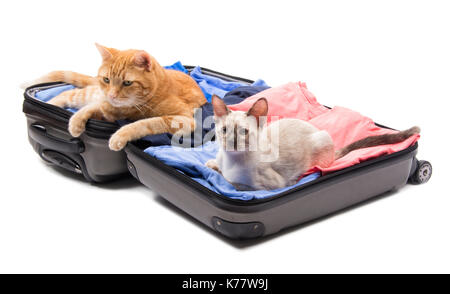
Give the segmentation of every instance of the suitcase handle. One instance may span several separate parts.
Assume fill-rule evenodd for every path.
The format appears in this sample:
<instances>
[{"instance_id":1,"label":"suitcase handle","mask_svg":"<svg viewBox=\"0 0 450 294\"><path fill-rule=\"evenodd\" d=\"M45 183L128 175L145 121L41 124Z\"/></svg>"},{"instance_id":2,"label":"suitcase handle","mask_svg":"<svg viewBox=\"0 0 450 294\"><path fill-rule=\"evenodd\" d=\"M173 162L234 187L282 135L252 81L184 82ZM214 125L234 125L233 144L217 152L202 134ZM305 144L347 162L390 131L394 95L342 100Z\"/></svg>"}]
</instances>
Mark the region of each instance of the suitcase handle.
<instances>
[{"instance_id":1,"label":"suitcase handle","mask_svg":"<svg viewBox=\"0 0 450 294\"><path fill-rule=\"evenodd\" d=\"M85 148L83 142L77 138L73 138L69 140L62 139L49 134L44 126L36 124L32 124L29 129L29 136L34 140L40 144L57 151L71 153L80 153L84 152Z\"/></svg>"}]
</instances>

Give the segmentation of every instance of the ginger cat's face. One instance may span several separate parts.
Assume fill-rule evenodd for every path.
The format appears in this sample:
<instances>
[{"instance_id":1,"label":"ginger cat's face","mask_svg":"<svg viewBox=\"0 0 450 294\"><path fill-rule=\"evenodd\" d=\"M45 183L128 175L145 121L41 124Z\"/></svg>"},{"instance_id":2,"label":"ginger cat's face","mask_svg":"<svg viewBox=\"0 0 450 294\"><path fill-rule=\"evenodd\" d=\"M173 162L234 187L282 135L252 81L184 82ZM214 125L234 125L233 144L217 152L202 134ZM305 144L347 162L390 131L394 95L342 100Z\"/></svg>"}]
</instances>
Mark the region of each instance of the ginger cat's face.
<instances>
[{"instance_id":1,"label":"ginger cat's face","mask_svg":"<svg viewBox=\"0 0 450 294\"><path fill-rule=\"evenodd\" d=\"M147 52L140 50L128 50L122 51L115 49L106 47L96 44L99 51L103 58L103 62L98 71L98 77L100 86L104 93L106 99L113 107L137 107L146 103L151 97L152 91L155 87L156 80L152 71L152 65L154 60Z\"/></svg>"}]
</instances>

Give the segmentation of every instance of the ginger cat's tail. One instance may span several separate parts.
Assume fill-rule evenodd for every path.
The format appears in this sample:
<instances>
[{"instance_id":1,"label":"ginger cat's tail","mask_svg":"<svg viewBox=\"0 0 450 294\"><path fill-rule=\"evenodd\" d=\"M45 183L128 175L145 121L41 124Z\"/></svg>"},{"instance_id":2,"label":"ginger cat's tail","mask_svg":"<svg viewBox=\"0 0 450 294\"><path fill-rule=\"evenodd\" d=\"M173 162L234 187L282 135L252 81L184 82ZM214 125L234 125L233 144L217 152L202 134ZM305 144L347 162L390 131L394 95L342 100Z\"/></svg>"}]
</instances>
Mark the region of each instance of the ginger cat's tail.
<instances>
[{"instance_id":1,"label":"ginger cat's tail","mask_svg":"<svg viewBox=\"0 0 450 294\"><path fill-rule=\"evenodd\" d=\"M354 150L370 147L382 145L399 143L407 139L415 134L420 134L420 128L416 126L412 127L412 128L392 134L387 134L367 137L352 143L340 149L335 152L335 160L336 160L344 156L350 152Z\"/></svg>"},{"instance_id":2,"label":"ginger cat's tail","mask_svg":"<svg viewBox=\"0 0 450 294\"><path fill-rule=\"evenodd\" d=\"M24 89L30 86L35 84L53 82L63 82L71 84L77 87L82 88L92 85L98 85L98 80L94 77L74 72L70 71L53 71L31 82L26 82L20 86Z\"/></svg>"}]
</instances>

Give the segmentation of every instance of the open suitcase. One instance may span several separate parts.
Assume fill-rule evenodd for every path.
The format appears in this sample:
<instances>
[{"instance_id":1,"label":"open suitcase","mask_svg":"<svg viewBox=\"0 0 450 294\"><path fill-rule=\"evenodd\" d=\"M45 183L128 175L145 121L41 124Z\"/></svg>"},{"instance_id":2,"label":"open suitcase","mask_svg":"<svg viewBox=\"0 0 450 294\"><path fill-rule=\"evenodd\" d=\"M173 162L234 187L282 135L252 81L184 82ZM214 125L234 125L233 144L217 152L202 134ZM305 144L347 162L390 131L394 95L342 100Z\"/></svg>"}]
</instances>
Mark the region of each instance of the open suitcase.
<instances>
[{"instance_id":1,"label":"open suitcase","mask_svg":"<svg viewBox=\"0 0 450 294\"><path fill-rule=\"evenodd\" d=\"M28 134L29 140L34 149L44 161L84 176L88 182L105 182L129 175L126 164L126 156L124 151L119 152L111 151L108 147L109 137L121 127L116 123L114 123L91 119L87 123L85 132L78 138L73 138L67 130L70 117L73 113L68 110L48 104L36 98L37 92L63 85L65 83L49 83L30 86L25 90L24 95L23 111L27 117ZM219 73L202 67L202 73L228 81L238 81L244 84L251 84L253 81ZM194 66L184 66L189 71L193 70Z\"/></svg>"},{"instance_id":2,"label":"open suitcase","mask_svg":"<svg viewBox=\"0 0 450 294\"><path fill-rule=\"evenodd\" d=\"M144 140L139 140L128 144L124 151L118 152L108 150L108 138L119 128L119 124L90 119L87 124L85 133L78 138L72 138L67 130L68 122L71 112L35 99L35 92L62 85L62 83L38 84L25 90L23 110L27 117L28 133L30 143L43 160L84 176L88 181L95 182L108 181L131 174L142 183L179 208L214 230L230 238L237 239L257 238L275 233L285 228L297 225L322 217L367 200L388 191L400 188L408 182L417 183L424 183L431 177L432 168L430 162L416 160L417 143L404 150L365 161L359 164L326 175L300 186L266 199L256 199L247 201L234 199L219 194L205 187L184 174L144 152L150 143ZM228 75L202 68L203 73L229 81L238 81L248 85L254 81ZM193 69L190 65L186 67L189 71Z\"/></svg>"}]
</instances>

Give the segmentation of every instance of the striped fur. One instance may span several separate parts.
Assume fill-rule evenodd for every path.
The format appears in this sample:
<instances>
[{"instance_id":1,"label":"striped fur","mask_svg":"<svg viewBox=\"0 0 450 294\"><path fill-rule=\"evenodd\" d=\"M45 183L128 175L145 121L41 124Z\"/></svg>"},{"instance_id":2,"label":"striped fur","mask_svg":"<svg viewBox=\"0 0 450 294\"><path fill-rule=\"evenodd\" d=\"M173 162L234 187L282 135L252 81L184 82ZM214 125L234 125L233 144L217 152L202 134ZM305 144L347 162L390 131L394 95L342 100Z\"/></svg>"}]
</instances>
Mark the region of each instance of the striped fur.
<instances>
[{"instance_id":1,"label":"striped fur","mask_svg":"<svg viewBox=\"0 0 450 294\"><path fill-rule=\"evenodd\" d=\"M344 156L354 150L376 146L384 145L389 144L395 144L403 141L416 134L420 133L420 128L416 126L411 128L397 133L374 136L367 137L352 143L336 151L335 156L335 160L340 158Z\"/></svg>"},{"instance_id":2,"label":"striped fur","mask_svg":"<svg viewBox=\"0 0 450 294\"><path fill-rule=\"evenodd\" d=\"M42 83L53 82L55 81L68 83L80 88L83 88L89 86L98 85L98 80L94 77L74 72L70 71L53 71L42 77L37 80L36 83Z\"/></svg>"},{"instance_id":3,"label":"striped fur","mask_svg":"<svg viewBox=\"0 0 450 294\"><path fill-rule=\"evenodd\" d=\"M98 72L98 76L94 77L66 71L54 71L36 81L41 82L53 82L60 81L72 84L79 88L64 92L50 100L49 103L62 107L82 108L72 116L69 123L69 131L73 137L80 136L84 131L86 123L89 118L99 118L109 121L115 121L121 119L126 119L136 121L121 128L110 138L109 147L113 150L121 150L130 141L149 135L164 133L190 133L194 128L193 114L195 109L207 102L203 93L197 84L190 76L178 71L165 69L151 56L147 52L140 50L120 50L109 48L96 44L103 60Z\"/></svg>"}]
</instances>

